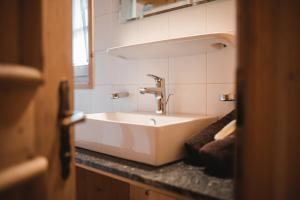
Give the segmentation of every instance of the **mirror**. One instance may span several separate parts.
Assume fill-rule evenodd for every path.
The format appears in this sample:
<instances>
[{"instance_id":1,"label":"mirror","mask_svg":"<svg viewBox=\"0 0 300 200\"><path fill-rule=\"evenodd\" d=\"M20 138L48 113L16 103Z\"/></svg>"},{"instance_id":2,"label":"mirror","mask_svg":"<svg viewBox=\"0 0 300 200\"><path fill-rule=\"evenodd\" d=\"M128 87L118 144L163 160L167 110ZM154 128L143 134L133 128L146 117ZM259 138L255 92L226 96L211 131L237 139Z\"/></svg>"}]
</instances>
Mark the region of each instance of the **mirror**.
<instances>
[{"instance_id":1,"label":"mirror","mask_svg":"<svg viewBox=\"0 0 300 200\"><path fill-rule=\"evenodd\" d=\"M137 19L150 16L169 11L189 6L193 5L193 2L197 2L200 0L121 0L121 7L120 20L121 22L125 22L131 20Z\"/></svg>"}]
</instances>

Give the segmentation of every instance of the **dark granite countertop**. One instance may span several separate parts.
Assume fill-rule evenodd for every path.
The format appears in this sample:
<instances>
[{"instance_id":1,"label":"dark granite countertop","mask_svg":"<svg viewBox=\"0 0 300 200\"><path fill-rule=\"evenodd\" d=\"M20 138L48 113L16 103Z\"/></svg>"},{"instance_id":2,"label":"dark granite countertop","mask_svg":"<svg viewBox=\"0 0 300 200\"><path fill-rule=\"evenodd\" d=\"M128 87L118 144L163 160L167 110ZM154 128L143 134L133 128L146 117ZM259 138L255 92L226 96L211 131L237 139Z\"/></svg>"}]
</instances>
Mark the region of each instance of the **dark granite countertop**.
<instances>
[{"instance_id":1,"label":"dark granite countertop","mask_svg":"<svg viewBox=\"0 0 300 200\"><path fill-rule=\"evenodd\" d=\"M211 176L204 173L203 168L193 166L186 164L182 161L175 162L170 164L159 167L155 167L106 155L88 150L77 148L76 151L76 163L107 172L135 181L154 187L176 193L181 195L198 199L233 199L233 179L224 179Z\"/></svg>"}]
</instances>

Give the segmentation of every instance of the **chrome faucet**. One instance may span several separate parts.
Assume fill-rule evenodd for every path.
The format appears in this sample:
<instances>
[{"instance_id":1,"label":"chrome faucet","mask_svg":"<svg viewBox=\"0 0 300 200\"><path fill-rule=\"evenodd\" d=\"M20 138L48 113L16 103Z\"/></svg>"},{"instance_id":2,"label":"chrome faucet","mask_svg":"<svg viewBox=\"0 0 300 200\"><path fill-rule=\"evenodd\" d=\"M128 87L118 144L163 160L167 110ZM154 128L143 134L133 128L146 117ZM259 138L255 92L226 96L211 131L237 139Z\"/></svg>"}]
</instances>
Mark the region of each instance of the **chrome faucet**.
<instances>
[{"instance_id":1,"label":"chrome faucet","mask_svg":"<svg viewBox=\"0 0 300 200\"><path fill-rule=\"evenodd\" d=\"M155 81L156 87L146 88L140 88L139 91L142 94L147 94L145 93L154 94L155 96L155 97L157 105L156 113L165 115L166 113L166 103L167 105L165 86L165 79L151 74L146 75L154 79Z\"/></svg>"}]
</instances>

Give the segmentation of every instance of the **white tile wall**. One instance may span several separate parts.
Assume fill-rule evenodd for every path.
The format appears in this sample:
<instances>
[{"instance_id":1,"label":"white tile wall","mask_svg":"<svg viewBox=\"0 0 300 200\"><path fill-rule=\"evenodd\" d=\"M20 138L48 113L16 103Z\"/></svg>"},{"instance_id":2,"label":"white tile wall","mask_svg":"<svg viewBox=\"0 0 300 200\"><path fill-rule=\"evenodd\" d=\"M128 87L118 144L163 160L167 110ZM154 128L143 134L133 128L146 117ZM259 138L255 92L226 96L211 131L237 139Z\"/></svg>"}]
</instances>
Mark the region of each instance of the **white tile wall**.
<instances>
[{"instance_id":1,"label":"white tile wall","mask_svg":"<svg viewBox=\"0 0 300 200\"><path fill-rule=\"evenodd\" d=\"M87 113L91 113L93 112L92 109L91 92L93 90L75 90L74 95L74 104L75 110L78 110L83 111Z\"/></svg>"},{"instance_id":2,"label":"white tile wall","mask_svg":"<svg viewBox=\"0 0 300 200\"><path fill-rule=\"evenodd\" d=\"M112 15L112 34L113 36L112 41L112 45L115 46L132 44L141 42L141 39L138 31L139 23L138 21L132 21L125 23L127 24L121 23L119 23L119 15L117 12Z\"/></svg>"},{"instance_id":3,"label":"white tile wall","mask_svg":"<svg viewBox=\"0 0 300 200\"><path fill-rule=\"evenodd\" d=\"M104 51L109 47L111 46L112 42L112 19L112 14L106 14L98 17L95 17L95 22L94 20L95 26L94 24L95 33L95 37L94 35L95 41L95 51Z\"/></svg>"},{"instance_id":4,"label":"white tile wall","mask_svg":"<svg viewBox=\"0 0 300 200\"><path fill-rule=\"evenodd\" d=\"M206 11L204 3L203 5L194 7L187 8L176 11L170 12L169 17L169 32L170 38L178 37L183 36L199 34L203 34L205 32L206 16Z\"/></svg>"},{"instance_id":5,"label":"white tile wall","mask_svg":"<svg viewBox=\"0 0 300 200\"><path fill-rule=\"evenodd\" d=\"M187 113L198 114L200 113L205 114L206 112L206 84L189 84L185 85L183 84L177 85L171 85L169 90L171 94L175 94L174 95L170 97L170 106L169 108L172 113L176 112L177 113Z\"/></svg>"},{"instance_id":6,"label":"white tile wall","mask_svg":"<svg viewBox=\"0 0 300 200\"><path fill-rule=\"evenodd\" d=\"M234 107L234 102L222 102L217 99L219 99L219 95L225 93L225 94L228 93L232 92L235 88L235 85L233 84L207 84L207 114L214 115L218 115L226 113L231 111Z\"/></svg>"},{"instance_id":7,"label":"white tile wall","mask_svg":"<svg viewBox=\"0 0 300 200\"><path fill-rule=\"evenodd\" d=\"M134 61L117 58L110 56L105 53L106 48L115 46L133 44L147 41L151 41L184 36L214 32L226 32L235 33L235 0L219 0L193 7L178 10L123 24L120 24L118 17L119 0L95 0L95 80L96 85L94 89L88 90L75 90L75 108L89 113L115 111L125 112L140 111L147 111L154 112L155 108L155 100L153 95L142 95L138 93L138 87L150 87L154 86L153 80L145 75L150 73L164 77L167 83L167 93L173 93L168 104L168 111L172 113L187 113L220 115L224 114L234 108L234 103L230 102L221 102L217 99L220 94L234 92L235 74L236 65L235 60L235 49L229 48L214 52L190 56ZM117 100L112 100L109 94L121 91L129 91L130 97Z\"/></svg>"},{"instance_id":8,"label":"white tile wall","mask_svg":"<svg viewBox=\"0 0 300 200\"><path fill-rule=\"evenodd\" d=\"M206 83L206 54L200 54L198 55L190 56L186 56L170 58L169 63L169 80L171 84L189 84L202 83Z\"/></svg>"},{"instance_id":9,"label":"white tile wall","mask_svg":"<svg viewBox=\"0 0 300 200\"><path fill-rule=\"evenodd\" d=\"M98 0L94 1L94 16L97 17L101 16L102 15L111 13L112 7L112 1L102 0Z\"/></svg>"},{"instance_id":10,"label":"white tile wall","mask_svg":"<svg viewBox=\"0 0 300 200\"><path fill-rule=\"evenodd\" d=\"M147 74L152 74L156 75L160 77L164 77L167 85L168 83L168 58L164 59L158 59L142 60L137 62L138 78L138 83L141 84L154 84L154 82L153 78L148 77Z\"/></svg>"},{"instance_id":11,"label":"white tile wall","mask_svg":"<svg viewBox=\"0 0 300 200\"><path fill-rule=\"evenodd\" d=\"M235 74L236 64L235 59L236 57L234 49L230 47L217 51L207 53L207 82L210 83L233 83L235 80Z\"/></svg>"},{"instance_id":12,"label":"white tile wall","mask_svg":"<svg viewBox=\"0 0 300 200\"><path fill-rule=\"evenodd\" d=\"M206 31L209 32L231 31L235 31L236 29L236 23L235 19L236 11L236 1L234 0L217 0L206 4L207 8L206 23Z\"/></svg>"},{"instance_id":13,"label":"white tile wall","mask_svg":"<svg viewBox=\"0 0 300 200\"><path fill-rule=\"evenodd\" d=\"M96 52L95 55L95 84L98 85L107 84L111 84L112 77L112 73L110 72L112 71L110 63L110 57L104 52Z\"/></svg>"},{"instance_id":14,"label":"white tile wall","mask_svg":"<svg viewBox=\"0 0 300 200\"><path fill-rule=\"evenodd\" d=\"M112 86L97 85L91 92L90 96L86 98L91 98L91 102L92 112L96 112L94 113L101 112L108 112L112 110L113 108L113 104L110 98L111 98Z\"/></svg>"},{"instance_id":15,"label":"white tile wall","mask_svg":"<svg viewBox=\"0 0 300 200\"><path fill-rule=\"evenodd\" d=\"M151 41L155 41L168 38L168 14L160 14L162 15L158 15L146 18L139 20L139 32L140 38L141 40L146 42Z\"/></svg>"},{"instance_id":16,"label":"white tile wall","mask_svg":"<svg viewBox=\"0 0 300 200\"><path fill-rule=\"evenodd\" d=\"M129 97L125 98L121 98L119 99L113 100L113 110L116 112L132 112L137 111L138 105L138 86L136 85L115 85L114 87L113 85L112 91L113 93L118 92L127 92L129 93Z\"/></svg>"},{"instance_id":17,"label":"white tile wall","mask_svg":"<svg viewBox=\"0 0 300 200\"><path fill-rule=\"evenodd\" d=\"M112 84L118 84L116 85L125 84L123 85L130 84L137 84L137 63L136 61L132 61L119 58L110 56L110 66L111 80Z\"/></svg>"}]
</instances>

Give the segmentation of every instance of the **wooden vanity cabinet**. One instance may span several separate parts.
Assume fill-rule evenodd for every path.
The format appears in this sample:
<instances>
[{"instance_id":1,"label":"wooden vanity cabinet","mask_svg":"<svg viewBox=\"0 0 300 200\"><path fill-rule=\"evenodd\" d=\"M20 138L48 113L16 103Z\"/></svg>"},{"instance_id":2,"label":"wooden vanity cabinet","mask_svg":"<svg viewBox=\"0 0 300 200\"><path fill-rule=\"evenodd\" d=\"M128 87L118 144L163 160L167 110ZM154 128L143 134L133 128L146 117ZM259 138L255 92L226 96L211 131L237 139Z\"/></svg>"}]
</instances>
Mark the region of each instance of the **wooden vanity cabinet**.
<instances>
[{"instance_id":1,"label":"wooden vanity cabinet","mask_svg":"<svg viewBox=\"0 0 300 200\"><path fill-rule=\"evenodd\" d=\"M137 186L131 185L130 188L130 200L176 200L180 198L175 198L159 192L151 190L152 189L146 188L145 188Z\"/></svg>"},{"instance_id":2,"label":"wooden vanity cabinet","mask_svg":"<svg viewBox=\"0 0 300 200\"><path fill-rule=\"evenodd\" d=\"M77 200L140 200L188 200L188 198L180 196L174 193L158 189L132 181L128 179L123 178L112 175L93 169L89 169L78 166L76 167L77 173L76 182Z\"/></svg>"},{"instance_id":3,"label":"wooden vanity cabinet","mask_svg":"<svg viewBox=\"0 0 300 200\"><path fill-rule=\"evenodd\" d=\"M77 200L98 200L96 199L103 200L129 200L129 194L130 188L129 184L126 183L91 171L78 167L76 169L77 178L76 176L76 186Z\"/></svg>"}]
</instances>

